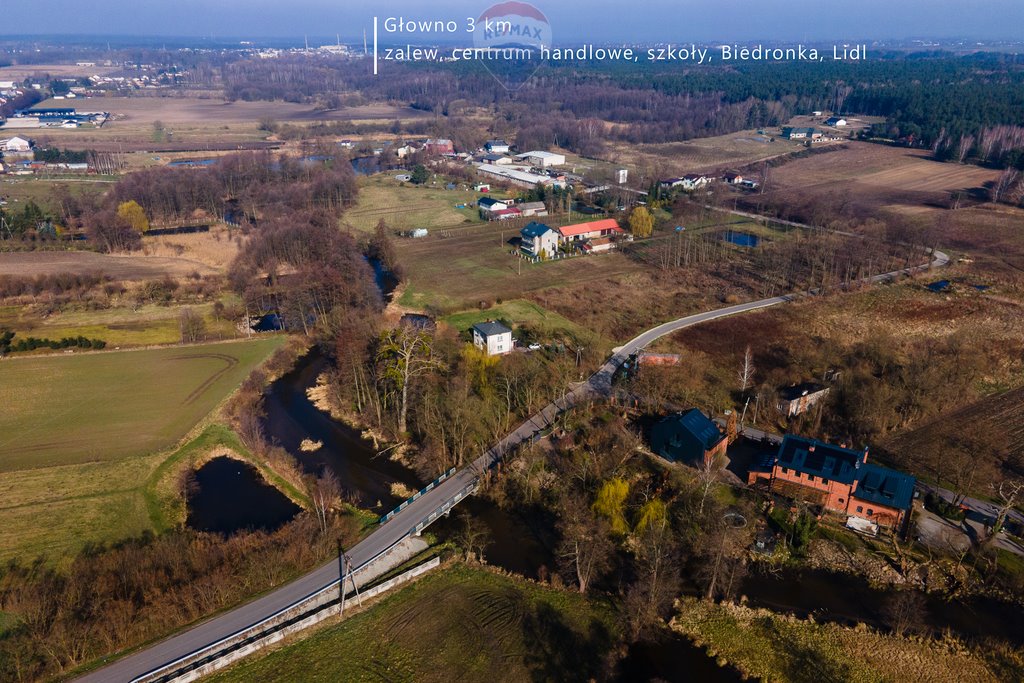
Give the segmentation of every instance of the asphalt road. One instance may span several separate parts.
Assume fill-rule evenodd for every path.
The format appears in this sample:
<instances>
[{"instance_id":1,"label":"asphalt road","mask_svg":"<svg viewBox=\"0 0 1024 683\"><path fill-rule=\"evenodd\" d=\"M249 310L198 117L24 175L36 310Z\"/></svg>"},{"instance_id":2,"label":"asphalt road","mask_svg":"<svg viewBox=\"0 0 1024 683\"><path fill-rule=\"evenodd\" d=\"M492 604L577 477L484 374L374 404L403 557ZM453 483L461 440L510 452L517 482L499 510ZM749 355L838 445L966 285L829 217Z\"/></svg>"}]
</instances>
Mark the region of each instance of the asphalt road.
<instances>
[{"instance_id":1,"label":"asphalt road","mask_svg":"<svg viewBox=\"0 0 1024 683\"><path fill-rule=\"evenodd\" d=\"M644 332L617 349L610 359L589 379L527 420L471 464L414 501L390 520L347 552L353 567L361 567L396 544L460 491L471 485L507 451L551 425L563 410L583 401L608 395L615 371L628 357L661 337L684 328L729 316L769 307L794 300L799 295L768 298L687 316L661 325ZM213 617L189 629L120 659L77 680L90 683L129 682L137 677L220 641L275 614L338 580L339 574L337 562L333 561L256 599ZM872 282L889 280L908 271L901 270L868 278ZM943 253L935 250L931 266L943 266L950 259Z\"/></svg>"}]
</instances>

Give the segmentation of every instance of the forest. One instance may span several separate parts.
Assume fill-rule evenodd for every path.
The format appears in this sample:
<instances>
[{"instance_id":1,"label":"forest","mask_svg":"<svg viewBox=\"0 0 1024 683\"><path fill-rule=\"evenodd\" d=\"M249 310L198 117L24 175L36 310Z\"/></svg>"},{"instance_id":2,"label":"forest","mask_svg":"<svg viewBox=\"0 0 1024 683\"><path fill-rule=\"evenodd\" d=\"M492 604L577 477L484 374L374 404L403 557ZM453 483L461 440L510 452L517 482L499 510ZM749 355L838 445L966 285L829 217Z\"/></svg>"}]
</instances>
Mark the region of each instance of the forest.
<instances>
[{"instance_id":1,"label":"forest","mask_svg":"<svg viewBox=\"0 0 1024 683\"><path fill-rule=\"evenodd\" d=\"M390 66L388 79L375 79L362 64L328 59L235 62L221 70L228 97L320 102L329 107L345 106L336 91L358 92L366 101L399 101L444 117L457 117L468 107L495 107L502 125L516 132L516 143L523 149L554 143L585 156L599 153L604 142L659 143L725 134L748 128L783 125L791 116L816 110L885 117L869 134L933 149L939 159L1021 167L1024 146L1020 124L1024 119L1024 59L1018 56L989 53L962 56L940 53L887 53L863 63L756 63L733 66L679 67L588 62L544 66L512 96L487 72L476 64L412 64Z\"/></svg>"}]
</instances>

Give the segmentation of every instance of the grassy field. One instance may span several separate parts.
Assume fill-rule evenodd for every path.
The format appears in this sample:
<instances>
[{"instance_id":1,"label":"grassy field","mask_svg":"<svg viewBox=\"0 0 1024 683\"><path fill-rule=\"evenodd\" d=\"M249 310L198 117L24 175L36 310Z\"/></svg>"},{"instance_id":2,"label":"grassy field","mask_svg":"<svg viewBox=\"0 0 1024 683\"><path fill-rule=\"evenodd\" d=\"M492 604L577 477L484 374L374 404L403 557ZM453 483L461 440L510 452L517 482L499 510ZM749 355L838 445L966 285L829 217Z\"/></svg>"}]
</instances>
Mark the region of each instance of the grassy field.
<instances>
[{"instance_id":1,"label":"grassy field","mask_svg":"<svg viewBox=\"0 0 1024 683\"><path fill-rule=\"evenodd\" d=\"M831 624L821 625L762 610L729 605L714 605L689 598L683 600L673 625L676 630L694 639L711 653L753 678L762 680L816 683L820 681L872 682L877 681L946 681L981 682L1019 679L1024 663L1019 653L989 658L958 643L905 638Z\"/></svg>"},{"instance_id":2,"label":"grassy field","mask_svg":"<svg viewBox=\"0 0 1024 683\"><path fill-rule=\"evenodd\" d=\"M771 170L767 187L760 199L779 199L817 197L834 200L840 198L855 205L866 213L886 209L917 214L937 206L945 206L952 192L969 193L998 178L999 171L972 165L945 163L932 160L929 152L862 142L847 142L844 149L823 154L816 154L793 160Z\"/></svg>"},{"instance_id":3,"label":"grassy field","mask_svg":"<svg viewBox=\"0 0 1024 683\"><path fill-rule=\"evenodd\" d=\"M603 653L610 647L614 627L610 611L576 594L545 589L526 582L455 564L432 574L384 598L382 602L364 612L260 658L254 658L209 678L213 681L409 681L426 682L471 681L507 682L593 679L601 670Z\"/></svg>"},{"instance_id":4,"label":"grassy field","mask_svg":"<svg viewBox=\"0 0 1024 683\"><path fill-rule=\"evenodd\" d=\"M30 307L0 306L0 329L6 328L16 332L16 339L29 336L54 339L82 336L107 341L107 348L169 344L179 343L181 337L179 325L180 307L148 305L133 309L125 305L95 311L70 309L44 315ZM207 339L229 339L239 336L234 323L228 320L214 320L212 316L213 303L192 305L192 310L204 316L207 326ZM49 350L39 353L53 353Z\"/></svg>"},{"instance_id":5,"label":"grassy field","mask_svg":"<svg viewBox=\"0 0 1024 683\"><path fill-rule=\"evenodd\" d=\"M517 299L499 304L485 310L473 309L452 314L442 319L444 323L461 332L465 332L473 325L480 322L499 319L506 321L512 325L514 330L526 326L537 336L544 338L551 338L567 336L577 339L586 339L592 336L591 332L556 313L547 310L533 302L521 299Z\"/></svg>"},{"instance_id":6,"label":"grassy field","mask_svg":"<svg viewBox=\"0 0 1024 683\"><path fill-rule=\"evenodd\" d=\"M642 266L619 252L540 263L523 262L511 253L513 247L511 241L519 231L495 222L462 229L447 238L435 235L419 239L397 240L396 247L409 284L399 303L411 307L434 306L448 312L464 309L483 300L512 299L521 297L523 293L546 288L598 281L639 270Z\"/></svg>"},{"instance_id":7,"label":"grassy field","mask_svg":"<svg viewBox=\"0 0 1024 683\"><path fill-rule=\"evenodd\" d=\"M177 256L148 256L138 253L123 255L104 254L87 251L35 251L31 252L0 252L0 272L9 275L28 277L46 274L72 273L78 274L101 273L120 280L158 279L166 275L173 277L185 277L193 273L214 274L217 270L201 261Z\"/></svg>"},{"instance_id":8,"label":"grassy field","mask_svg":"<svg viewBox=\"0 0 1024 683\"><path fill-rule=\"evenodd\" d=\"M33 201L45 211L56 213L59 208L56 204L57 192L66 189L71 196L96 195L101 194L112 188L115 181L113 177L80 175L74 177L46 178L31 176L7 176L0 180L0 197L8 201L5 210L10 213L19 213L27 202Z\"/></svg>"},{"instance_id":9,"label":"grassy field","mask_svg":"<svg viewBox=\"0 0 1024 683\"><path fill-rule=\"evenodd\" d=\"M248 371L282 342L281 336L256 341L63 357L45 357L0 361L0 401L6 408L0 419L0 560L48 555L51 559L93 542L115 540L178 522L167 502L170 495L154 474L169 455L159 452L175 444L235 388ZM234 446L219 433L193 444L182 457L218 445Z\"/></svg>"},{"instance_id":10,"label":"grassy field","mask_svg":"<svg viewBox=\"0 0 1024 683\"><path fill-rule=\"evenodd\" d=\"M251 369L284 341L276 336L257 340L147 350L11 359L3 362L4 381L0 387L0 404L7 407L0 417L0 472L51 466L113 460L169 448L238 385Z\"/></svg>"},{"instance_id":11,"label":"grassy field","mask_svg":"<svg viewBox=\"0 0 1024 683\"><path fill-rule=\"evenodd\" d=\"M361 181L357 204L344 215L343 222L359 232L372 232L381 219L393 230L405 231L420 227L435 230L462 227L466 225L483 223L474 204L483 194L464 189L448 191L444 189L444 181L439 181L437 186L429 185L418 187L401 183L393 178L396 173L382 173ZM470 208L458 209L456 204L465 204Z\"/></svg>"},{"instance_id":12,"label":"grassy field","mask_svg":"<svg viewBox=\"0 0 1024 683\"><path fill-rule=\"evenodd\" d=\"M601 157L614 165L646 170L658 177L678 176L689 172L714 170L732 166L740 166L798 151L802 148L799 142L792 142L776 136L774 142L770 142L771 135L760 135L754 129L727 135L696 139L684 142L648 144L634 144L620 143L611 145Z\"/></svg>"}]
</instances>

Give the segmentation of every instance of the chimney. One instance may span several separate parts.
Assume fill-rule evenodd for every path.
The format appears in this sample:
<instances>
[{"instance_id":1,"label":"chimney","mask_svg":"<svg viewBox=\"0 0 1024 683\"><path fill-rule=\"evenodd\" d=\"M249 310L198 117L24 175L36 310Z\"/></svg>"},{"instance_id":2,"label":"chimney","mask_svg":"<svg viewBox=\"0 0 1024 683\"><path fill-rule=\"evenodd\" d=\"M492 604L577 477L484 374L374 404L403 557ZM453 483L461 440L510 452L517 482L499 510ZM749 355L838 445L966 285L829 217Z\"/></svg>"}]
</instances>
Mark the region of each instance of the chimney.
<instances>
[{"instance_id":1,"label":"chimney","mask_svg":"<svg viewBox=\"0 0 1024 683\"><path fill-rule=\"evenodd\" d=\"M813 453L815 450L815 446L816 445L812 444L808 447L808 451L809 453Z\"/></svg>"},{"instance_id":2,"label":"chimney","mask_svg":"<svg viewBox=\"0 0 1024 683\"><path fill-rule=\"evenodd\" d=\"M869 448L867 446L864 448L863 457L863 461L866 465L868 458Z\"/></svg>"}]
</instances>

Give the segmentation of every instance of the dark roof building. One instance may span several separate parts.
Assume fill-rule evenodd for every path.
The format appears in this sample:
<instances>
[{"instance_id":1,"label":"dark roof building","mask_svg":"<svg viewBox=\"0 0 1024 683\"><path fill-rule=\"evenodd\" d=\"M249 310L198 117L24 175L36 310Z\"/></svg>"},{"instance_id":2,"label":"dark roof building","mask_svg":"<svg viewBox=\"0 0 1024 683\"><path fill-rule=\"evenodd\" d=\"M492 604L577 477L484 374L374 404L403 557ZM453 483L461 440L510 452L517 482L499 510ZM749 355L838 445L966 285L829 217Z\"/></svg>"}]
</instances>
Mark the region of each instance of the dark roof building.
<instances>
[{"instance_id":1,"label":"dark roof building","mask_svg":"<svg viewBox=\"0 0 1024 683\"><path fill-rule=\"evenodd\" d=\"M487 321L473 325L472 329L477 330L483 337L488 337L510 333L512 332L511 328L498 321Z\"/></svg>"},{"instance_id":2,"label":"dark roof building","mask_svg":"<svg viewBox=\"0 0 1024 683\"><path fill-rule=\"evenodd\" d=\"M695 408L686 412L666 417L652 427L650 440L652 450L659 455L673 461L681 461L696 465L720 448L723 452L726 438L712 421L699 410Z\"/></svg>"},{"instance_id":3,"label":"dark roof building","mask_svg":"<svg viewBox=\"0 0 1024 683\"><path fill-rule=\"evenodd\" d=\"M858 469L866 458L866 452L856 451L787 433L778 452L777 463L781 467L795 470L799 472L846 484L852 484L856 478Z\"/></svg>"},{"instance_id":4,"label":"dark roof building","mask_svg":"<svg viewBox=\"0 0 1024 683\"><path fill-rule=\"evenodd\" d=\"M901 510L910 510L915 484L915 477L870 463L866 463L860 468L857 486L852 495L856 499Z\"/></svg>"}]
</instances>

